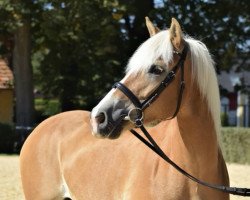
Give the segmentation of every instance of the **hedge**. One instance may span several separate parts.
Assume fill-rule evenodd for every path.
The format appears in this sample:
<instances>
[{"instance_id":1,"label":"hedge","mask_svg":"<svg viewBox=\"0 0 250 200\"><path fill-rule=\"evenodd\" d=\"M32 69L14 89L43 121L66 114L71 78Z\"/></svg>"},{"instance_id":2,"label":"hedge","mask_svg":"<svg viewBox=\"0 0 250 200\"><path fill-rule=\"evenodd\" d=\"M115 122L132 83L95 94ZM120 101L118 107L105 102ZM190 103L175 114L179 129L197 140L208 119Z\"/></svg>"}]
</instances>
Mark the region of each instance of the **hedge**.
<instances>
[{"instance_id":1,"label":"hedge","mask_svg":"<svg viewBox=\"0 0 250 200\"><path fill-rule=\"evenodd\" d=\"M221 138L222 148L223 154L226 161L227 162L231 163L250 164L250 128L244 128L228 127L224 127L226 128L222 128L221 134Z\"/></svg>"}]
</instances>

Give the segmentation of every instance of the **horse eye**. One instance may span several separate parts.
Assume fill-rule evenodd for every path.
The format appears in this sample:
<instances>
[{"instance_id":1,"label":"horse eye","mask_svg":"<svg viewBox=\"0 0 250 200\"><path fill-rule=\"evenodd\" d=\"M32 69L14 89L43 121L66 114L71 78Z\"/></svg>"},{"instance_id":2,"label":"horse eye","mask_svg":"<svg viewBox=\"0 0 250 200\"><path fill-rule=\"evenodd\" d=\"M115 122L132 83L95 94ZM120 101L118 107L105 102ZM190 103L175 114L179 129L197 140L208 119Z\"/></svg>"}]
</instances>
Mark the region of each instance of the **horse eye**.
<instances>
[{"instance_id":1,"label":"horse eye","mask_svg":"<svg viewBox=\"0 0 250 200\"><path fill-rule=\"evenodd\" d=\"M159 75L164 72L164 70L161 66L157 65L152 65L149 71L150 74Z\"/></svg>"}]
</instances>

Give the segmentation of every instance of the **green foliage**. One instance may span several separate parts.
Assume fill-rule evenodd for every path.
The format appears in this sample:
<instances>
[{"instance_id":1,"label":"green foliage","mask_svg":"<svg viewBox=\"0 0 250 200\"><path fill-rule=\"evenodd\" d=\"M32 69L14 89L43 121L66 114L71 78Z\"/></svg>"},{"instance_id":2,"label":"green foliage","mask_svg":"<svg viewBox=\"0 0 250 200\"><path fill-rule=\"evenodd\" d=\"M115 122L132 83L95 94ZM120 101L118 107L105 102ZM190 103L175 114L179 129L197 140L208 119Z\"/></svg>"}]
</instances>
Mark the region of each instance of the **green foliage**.
<instances>
[{"instance_id":1,"label":"green foliage","mask_svg":"<svg viewBox=\"0 0 250 200\"><path fill-rule=\"evenodd\" d=\"M227 113L222 113L221 116L221 125L225 127L228 126L229 126L229 122L228 115Z\"/></svg>"},{"instance_id":2,"label":"green foliage","mask_svg":"<svg viewBox=\"0 0 250 200\"><path fill-rule=\"evenodd\" d=\"M0 123L0 153L13 153L14 149L15 135L13 127L11 125L5 124Z\"/></svg>"},{"instance_id":3,"label":"green foliage","mask_svg":"<svg viewBox=\"0 0 250 200\"><path fill-rule=\"evenodd\" d=\"M181 23L185 32L191 36L202 40L209 48L214 57L218 68L228 70L232 67L236 57L242 54L242 52L249 53L250 46L249 39L250 32L249 25L250 27L249 15L250 5L248 0L234 1L223 0L219 1L210 0L206 1L196 0L190 1L162 1L164 7L155 10L150 14L160 26L168 26L172 17L177 18Z\"/></svg>"},{"instance_id":4,"label":"green foliage","mask_svg":"<svg viewBox=\"0 0 250 200\"><path fill-rule=\"evenodd\" d=\"M60 112L61 112L60 107L60 103L57 99L45 100L41 98L37 98L39 99L35 99L35 103L36 117L36 122L40 122L49 117L50 116L54 115Z\"/></svg>"},{"instance_id":5,"label":"green foliage","mask_svg":"<svg viewBox=\"0 0 250 200\"><path fill-rule=\"evenodd\" d=\"M238 163L245 164L250 164L250 128L233 128L229 127L231 128L222 128L222 148L224 157L227 163L228 162Z\"/></svg>"},{"instance_id":6,"label":"green foliage","mask_svg":"<svg viewBox=\"0 0 250 200\"><path fill-rule=\"evenodd\" d=\"M122 71L128 59L140 44L149 37L145 25L144 17L149 16L161 29L169 26L172 17L176 17L182 25L186 33L202 40L209 47L220 69L229 69L233 64L234 58L242 52L249 53L249 13L250 7L248 0L237 1L216 1L210 0L206 1L196 0L189 1L133 0L129 1L119 0L74 0L70 1L52 0L20 1L0 0L0 53L4 54L10 50L3 42L7 40L12 41L16 28L22 26L25 19L30 20L32 40L32 55L31 59L34 73L35 88L39 90L48 99L55 98L59 99L62 111L79 108L86 109L91 109L110 88L113 82L119 80L122 75Z\"/></svg>"},{"instance_id":7,"label":"green foliage","mask_svg":"<svg viewBox=\"0 0 250 200\"><path fill-rule=\"evenodd\" d=\"M62 111L79 108L91 109L97 102L97 98L103 95L110 87L112 82L119 76L122 62L123 60L119 50L123 49L120 38L120 33L118 21L113 19L112 14L108 7L105 7L102 1L72 1L62 4L61 1L53 1L50 9L44 10L38 26L39 31L34 35L36 39L36 47L33 54L33 61L36 65L35 74L36 83L46 96L51 97L58 97L61 103ZM36 62L37 58L40 61Z\"/></svg>"}]
</instances>

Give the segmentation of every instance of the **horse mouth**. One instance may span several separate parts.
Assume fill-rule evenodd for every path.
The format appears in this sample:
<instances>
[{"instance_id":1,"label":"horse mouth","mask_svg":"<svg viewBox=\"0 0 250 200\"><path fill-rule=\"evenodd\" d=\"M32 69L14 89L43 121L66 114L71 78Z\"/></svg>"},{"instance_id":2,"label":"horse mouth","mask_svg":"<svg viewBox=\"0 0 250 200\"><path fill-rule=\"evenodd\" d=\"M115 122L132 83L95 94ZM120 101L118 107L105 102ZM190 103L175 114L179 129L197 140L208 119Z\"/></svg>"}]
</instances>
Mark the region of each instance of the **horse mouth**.
<instances>
[{"instance_id":1,"label":"horse mouth","mask_svg":"<svg viewBox=\"0 0 250 200\"><path fill-rule=\"evenodd\" d=\"M116 139L121 135L123 128L124 127L120 124L119 124L115 126L114 126L110 133L106 136L106 138L111 139Z\"/></svg>"},{"instance_id":2,"label":"horse mouth","mask_svg":"<svg viewBox=\"0 0 250 200\"><path fill-rule=\"evenodd\" d=\"M100 126L102 125L97 126L97 129L95 130L93 129L93 125L92 128L92 133L95 137L106 139L104 138L111 139L116 139L121 135L122 131L124 128L124 118L122 115L116 122L110 121L108 121L105 127Z\"/></svg>"}]
</instances>

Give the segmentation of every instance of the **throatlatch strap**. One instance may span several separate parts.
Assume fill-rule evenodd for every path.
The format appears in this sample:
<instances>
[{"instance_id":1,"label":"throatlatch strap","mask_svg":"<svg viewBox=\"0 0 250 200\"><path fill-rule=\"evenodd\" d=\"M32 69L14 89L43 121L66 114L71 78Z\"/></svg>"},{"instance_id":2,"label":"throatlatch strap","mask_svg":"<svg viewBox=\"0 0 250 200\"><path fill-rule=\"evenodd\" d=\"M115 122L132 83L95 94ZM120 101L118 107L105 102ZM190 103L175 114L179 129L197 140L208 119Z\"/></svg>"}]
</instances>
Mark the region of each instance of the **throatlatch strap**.
<instances>
[{"instance_id":1,"label":"throatlatch strap","mask_svg":"<svg viewBox=\"0 0 250 200\"><path fill-rule=\"evenodd\" d=\"M166 120L174 119L172 118L176 117L179 111L182 101L182 99L185 87L184 74L184 66L183 64L180 66L181 70L181 79L179 92L178 96L176 109L173 115L171 115L173 116L169 118Z\"/></svg>"}]
</instances>

